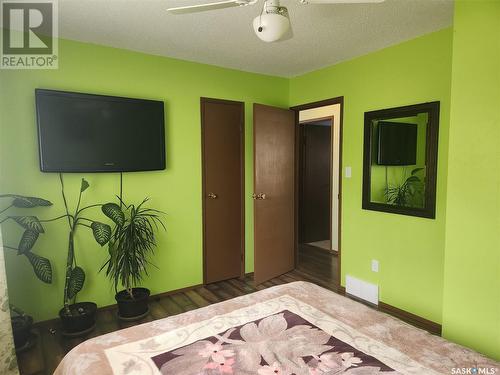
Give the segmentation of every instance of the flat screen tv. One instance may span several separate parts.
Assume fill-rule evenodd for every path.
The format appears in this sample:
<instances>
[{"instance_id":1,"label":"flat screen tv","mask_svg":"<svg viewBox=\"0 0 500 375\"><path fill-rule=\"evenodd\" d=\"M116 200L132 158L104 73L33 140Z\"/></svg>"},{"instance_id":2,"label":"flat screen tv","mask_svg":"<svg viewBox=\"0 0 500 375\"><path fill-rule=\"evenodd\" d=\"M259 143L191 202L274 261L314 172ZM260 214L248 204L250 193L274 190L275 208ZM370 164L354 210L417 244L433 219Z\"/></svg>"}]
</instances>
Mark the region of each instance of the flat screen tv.
<instances>
[{"instance_id":1,"label":"flat screen tv","mask_svg":"<svg viewBox=\"0 0 500 375\"><path fill-rule=\"evenodd\" d=\"M416 165L417 136L417 124L395 122L379 121L378 124L378 158L377 163L380 165Z\"/></svg>"},{"instance_id":2,"label":"flat screen tv","mask_svg":"<svg viewBox=\"0 0 500 375\"><path fill-rule=\"evenodd\" d=\"M166 167L165 153L164 102L158 101L77 93L40 89L35 89L39 151L41 172L117 172L162 170Z\"/></svg>"}]
</instances>

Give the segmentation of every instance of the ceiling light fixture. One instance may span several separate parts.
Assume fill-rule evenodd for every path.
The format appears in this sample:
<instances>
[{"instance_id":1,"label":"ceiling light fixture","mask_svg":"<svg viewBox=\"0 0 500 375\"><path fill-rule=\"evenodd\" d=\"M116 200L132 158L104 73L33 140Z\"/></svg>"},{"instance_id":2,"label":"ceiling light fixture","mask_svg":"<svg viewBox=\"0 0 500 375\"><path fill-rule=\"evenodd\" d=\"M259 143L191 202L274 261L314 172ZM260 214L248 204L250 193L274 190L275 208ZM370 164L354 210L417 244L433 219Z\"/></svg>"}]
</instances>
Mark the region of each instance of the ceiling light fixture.
<instances>
[{"instance_id":1,"label":"ceiling light fixture","mask_svg":"<svg viewBox=\"0 0 500 375\"><path fill-rule=\"evenodd\" d=\"M278 0L265 0L261 14L253 20L253 27L256 34L262 41L269 42L274 42L279 40L285 36L290 27L290 23L287 8L280 6Z\"/></svg>"}]
</instances>

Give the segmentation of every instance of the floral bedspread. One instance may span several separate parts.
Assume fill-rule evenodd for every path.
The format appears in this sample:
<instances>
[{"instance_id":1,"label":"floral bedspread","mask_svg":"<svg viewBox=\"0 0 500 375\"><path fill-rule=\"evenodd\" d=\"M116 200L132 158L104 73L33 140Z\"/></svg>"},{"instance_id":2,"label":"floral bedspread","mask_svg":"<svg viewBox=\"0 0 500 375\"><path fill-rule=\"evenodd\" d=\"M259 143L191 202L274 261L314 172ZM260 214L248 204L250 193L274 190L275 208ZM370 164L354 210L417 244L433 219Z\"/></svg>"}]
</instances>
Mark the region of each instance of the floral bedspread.
<instances>
[{"instance_id":1,"label":"floral bedspread","mask_svg":"<svg viewBox=\"0 0 500 375\"><path fill-rule=\"evenodd\" d=\"M213 374L257 374L261 375L294 374L377 374L383 372L394 373L392 369L375 358L364 353L325 332L298 315L286 310L228 330L221 334L197 341L181 348L154 356L152 360L163 374L198 374L202 373Z\"/></svg>"},{"instance_id":2,"label":"floral bedspread","mask_svg":"<svg viewBox=\"0 0 500 375\"><path fill-rule=\"evenodd\" d=\"M296 282L279 286L182 314L105 335L86 341L68 353L56 370L55 375L73 375L86 373L124 375L225 375L323 375L346 374L359 375L382 374L450 374L453 368L483 367L490 368L499 367L498 363L469 350L406 324L392 317L310 283Z\"/></svg>"}]
</instances>

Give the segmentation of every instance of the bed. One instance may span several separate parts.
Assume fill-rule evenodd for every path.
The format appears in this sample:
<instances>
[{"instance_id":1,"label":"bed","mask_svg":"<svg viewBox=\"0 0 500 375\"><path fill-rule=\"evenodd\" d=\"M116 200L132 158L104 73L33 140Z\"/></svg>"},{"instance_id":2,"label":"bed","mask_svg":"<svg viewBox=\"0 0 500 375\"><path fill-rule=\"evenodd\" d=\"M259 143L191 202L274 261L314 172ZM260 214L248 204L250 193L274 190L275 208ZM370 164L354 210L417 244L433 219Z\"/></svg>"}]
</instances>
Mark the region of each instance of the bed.
<instances>
[{"instance_id":1,"label":"bed","mask_svg":"<svg viewBox=\"0 0 500 375\"><path fill-rule=\"evenodd\" d=\"M500 367L499 363L470 350L416 328L386 314L307 282L292 282L174 316L111 333L85 341L68 353L55 371L56 375L98 374L131 375L213 375L218 374L251 375L321 375L346 374L359 375L382 374L451 374L458 369L477 368L491 369Z\"/></svg>"}]
</instances>

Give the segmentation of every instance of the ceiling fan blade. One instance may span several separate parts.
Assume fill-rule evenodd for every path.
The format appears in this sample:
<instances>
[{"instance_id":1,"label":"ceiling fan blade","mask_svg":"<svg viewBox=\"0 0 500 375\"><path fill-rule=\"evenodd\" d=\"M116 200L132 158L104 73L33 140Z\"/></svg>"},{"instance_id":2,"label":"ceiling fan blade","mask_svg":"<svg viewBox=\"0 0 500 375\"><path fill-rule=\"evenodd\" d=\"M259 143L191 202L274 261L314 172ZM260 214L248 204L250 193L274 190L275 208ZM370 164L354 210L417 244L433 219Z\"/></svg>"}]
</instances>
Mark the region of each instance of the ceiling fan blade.
<instances>
[{"instance_id":1,"label":"ceiling fan blade","mask_svg":"<svg viewBox=\"0 0 500 375\"><path fill-rule=\"evenodd\" d=\"M212 3L202 4L189 6L169 8L166 10L170 13L177 14L183 14L201 12L212 10L216 10L221 9L233 7L243 6L252 4L253 2L249 1L233 0L226 0Z\"/></svg>"},{"instance_id":2,"label":"ceiling fan blade","mask_svg":"<svg viewBox=\"0 0 500 375\"><path fill-rule=\"evenodd\" d=\"M381 3L385 1L386 0L301 0L302 3L307 4L360 4L377 3Z\"/></svg>"}]
</instances>

